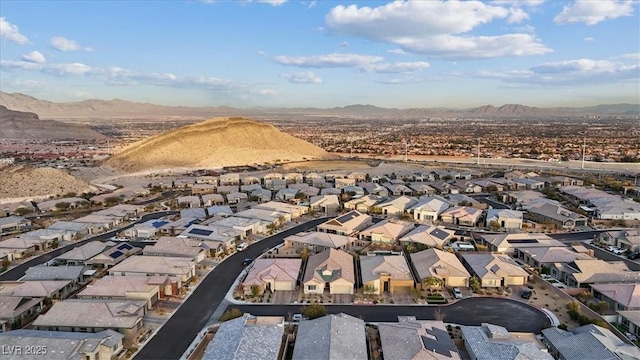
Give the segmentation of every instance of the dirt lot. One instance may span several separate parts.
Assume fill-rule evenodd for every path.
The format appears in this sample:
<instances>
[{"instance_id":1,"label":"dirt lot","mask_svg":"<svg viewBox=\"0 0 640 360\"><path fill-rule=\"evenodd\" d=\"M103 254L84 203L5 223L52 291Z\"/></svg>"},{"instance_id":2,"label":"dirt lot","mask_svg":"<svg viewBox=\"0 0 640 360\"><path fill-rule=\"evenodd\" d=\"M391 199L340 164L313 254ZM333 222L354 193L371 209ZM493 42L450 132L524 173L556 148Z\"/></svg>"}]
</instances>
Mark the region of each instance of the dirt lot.
<instances>
[{"instance_id":1,"label":"dirt lot","mask_svg":"<svg viewBox=\"0 0 640 360\"><path fill-rule=\"evenodd\" d=\"M311 161L287 163L281 166L283 170L292 171L322 171L345 170L353 171L366 169L370 169L372 167L364 161L338 160L330 160L326 161Z\"/></svg>"}]
</instances>

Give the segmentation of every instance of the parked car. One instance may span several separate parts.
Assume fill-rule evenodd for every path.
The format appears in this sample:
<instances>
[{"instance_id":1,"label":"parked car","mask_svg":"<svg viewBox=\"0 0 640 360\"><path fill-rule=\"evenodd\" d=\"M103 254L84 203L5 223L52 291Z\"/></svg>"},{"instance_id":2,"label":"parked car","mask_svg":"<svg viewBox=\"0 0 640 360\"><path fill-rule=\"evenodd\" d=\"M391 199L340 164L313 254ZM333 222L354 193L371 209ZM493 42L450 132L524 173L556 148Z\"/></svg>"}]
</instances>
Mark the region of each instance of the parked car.
<instances>
[{"instance_id":1,"label":"parked car","mask_svg":"<svg viewBox=\"0 0 640 360\"><path fill-rule=\"evenodd\" d=\"M608 245L607 250L614 253L615 254L619 255L624 253L626 251L618 247L614 246L609 246Z\"/></svg>"},{"instance_id":2,"label":"parked car","mask_svg":"<svg viewBox=\"0 0 640 360\"><path fill-rule=\"evenodd\" d=\"M293 314L292 318L292 322L299 322L304 319L304 316L302 314L298 313L294 314Z\"/></svg>"},{"instance_id":3,"label":"parked car","mask_svg":"<svg viewBox=\"0 0 640 360\"><path fill-rule=\"evenodd\" d=\"M246 249L247 245L246 243L242 243L237 246L237 251L244 251L242 250Z\"/></svg>"},{"instance_id":4,"label":"parked car","mask_svg":"<svg viewBox=\"0 0 640 360\"><path fill-rule=\"evenodd\" d=\"M523 290L521 293L521 297L524 299L530 299L532 295L532 291L530 290Z\"/></svg>"},{"instance_id":5,"label":"parked car","mask_svg":"<svg viewBox=\"0 0 640 360\"><path fill-rule=\"evenodd\" d=\"M629 259L632 260L640 259L640 252L633 252L627 255L628 260Z\"/></svg>"},{"instance_id":6,"label":"parked car","mask_svg":"<svg viewBox=\"0 0 640 360\"><path fill-rule=\"evenodd\" d=\"M455 299L461 299L463 298L461 290L458 288L453 288L452 291L452 293Z\"/></svg>"}]
</instances>

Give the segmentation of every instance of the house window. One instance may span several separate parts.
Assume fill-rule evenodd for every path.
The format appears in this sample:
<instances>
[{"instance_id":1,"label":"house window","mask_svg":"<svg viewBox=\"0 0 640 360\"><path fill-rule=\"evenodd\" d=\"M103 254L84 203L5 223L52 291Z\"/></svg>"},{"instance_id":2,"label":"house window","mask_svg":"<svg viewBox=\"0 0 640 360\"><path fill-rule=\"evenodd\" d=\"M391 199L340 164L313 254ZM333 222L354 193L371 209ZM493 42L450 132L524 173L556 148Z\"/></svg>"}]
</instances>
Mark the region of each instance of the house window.
<instances>
[{"instance_id":1,"label":"house window","mask_svg":"<svg viewBox=\"0 0 640 360\"><path fill-rule=\"evenodd\" d=\"M317 288L317 286L315 285L308 285L307 289L311 291L315 291Z\"/></svg>"}]
</instances>

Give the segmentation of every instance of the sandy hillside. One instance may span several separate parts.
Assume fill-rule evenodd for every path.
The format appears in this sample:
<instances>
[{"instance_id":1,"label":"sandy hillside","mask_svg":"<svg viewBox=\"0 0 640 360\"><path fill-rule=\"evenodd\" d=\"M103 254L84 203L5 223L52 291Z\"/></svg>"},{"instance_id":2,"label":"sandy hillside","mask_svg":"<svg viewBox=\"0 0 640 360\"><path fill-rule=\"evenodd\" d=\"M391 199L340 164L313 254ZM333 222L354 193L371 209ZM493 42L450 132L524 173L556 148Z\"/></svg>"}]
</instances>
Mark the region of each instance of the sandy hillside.
<instances>
[{"instance_id":1,"label":"sandy hillside","mask_svg":"<svg viewBox=\"0 0 640 360\"><path fill-rule=\"evenodd\" d=\"M89 184L68 174L68 173L62 170L50 168L35 168L20 166L11 166L0 169L0 200L11 198L32 198L47 195L51 195L64 194L70 192L75 192L79 194L83 192L94 190Z\"/></svg>"},{"instance_id":2,"label":"sandy hillside","mask_svg":"<svg viewBox=\"0 0 640 360\"><path fill-rule=\"evenodd\" d=\"M0 138L19 139L102 139L107 137L95 131L85 125L74 124L70 124L52 120L40 120L36 113L26 112L14 111L0 105Z\"/></svg>"},{"instance_id":3,"label":"sandy hillside","mask_svg":"<svg viewBox=\"0 0 640 360\"><path fill-rule=\"evenodd\" d=\"M123 149L106 161L105 165L129 172L150 169L197 167L213 168L218 167L257 164L278 161L298 161L308 159L323 159L335 157L315 145L281 132L272 125L243 118L218 118L187 126L157 135L133 144Z\"/></svg>"}]
</instances>

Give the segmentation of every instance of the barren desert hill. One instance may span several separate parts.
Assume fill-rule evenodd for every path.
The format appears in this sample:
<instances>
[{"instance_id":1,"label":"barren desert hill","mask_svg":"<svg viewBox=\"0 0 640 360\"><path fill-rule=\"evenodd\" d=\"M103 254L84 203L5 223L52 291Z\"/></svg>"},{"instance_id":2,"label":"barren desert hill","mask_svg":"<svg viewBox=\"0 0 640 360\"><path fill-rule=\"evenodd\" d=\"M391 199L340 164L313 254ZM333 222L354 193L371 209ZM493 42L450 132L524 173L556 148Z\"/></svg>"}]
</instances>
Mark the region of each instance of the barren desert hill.
<instances>
[{"instance_id":1,"label":"barren desert hill","mask_svg":"<svg viewBox=\"0 0 640 360\"><path fill-rule=\"evenodd\" d=\"M129 145L108 159L104 165L128 172L155 169L235 166L257 164L278 161L298 161L308 159L328 159L334 157L319 147L280 131L272 125L243 118L217 118L169 131Z\"/></svg>"},{"instance_id":2,"label":"barren desert hill","mask_svg":"<svg viewBox=\"0 0 640 360\"><path fill-rule=\"evenodd\" d=\"M43 196L56 195L72 192L80 193L88 191L96 191L93 187L87 183L69 174L63 170L51 168L36 168L25 166L7 166L0 169L0 203L3 199L14 198L35 198Z\"/></svg>"},{"instance_id":3,"label":"barren desert hill","mask_svg":"<svg viewBox=\"0 0 640 360\"><path fill-rule=\"evenodd\" d=\"M107 136L93 130L89 126L78 124L72 124L51 120L40 120L37 114L30 112L24 112L11 110L4 106L0 106L0 138L11 139L103 139Z\"/></svg>"}]
</instances>

